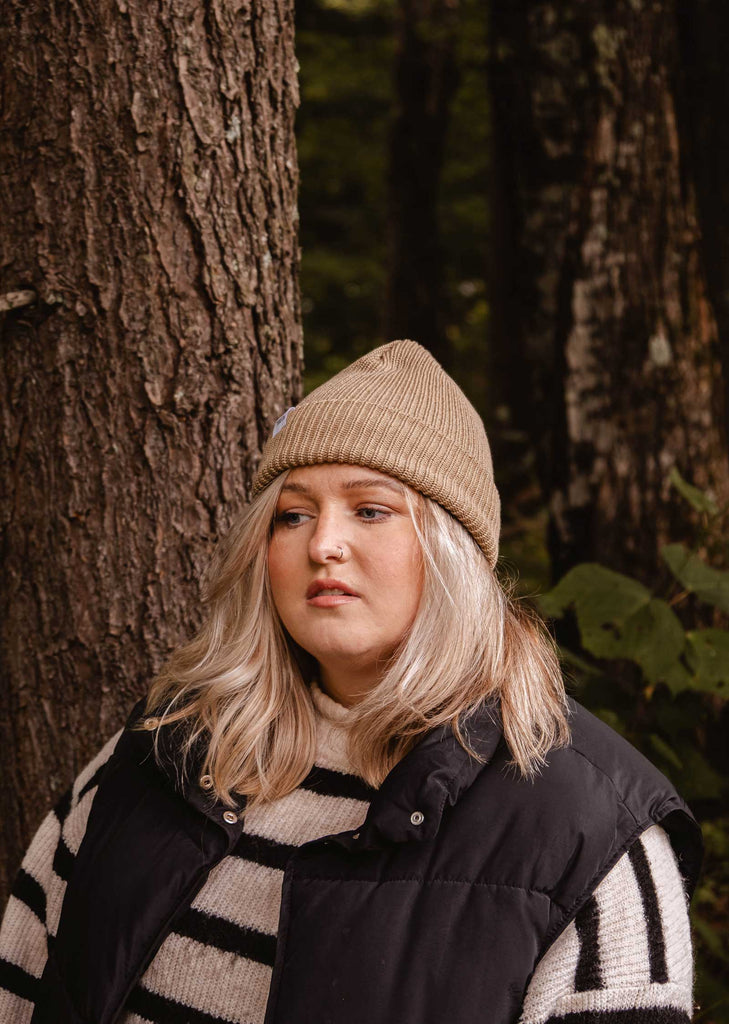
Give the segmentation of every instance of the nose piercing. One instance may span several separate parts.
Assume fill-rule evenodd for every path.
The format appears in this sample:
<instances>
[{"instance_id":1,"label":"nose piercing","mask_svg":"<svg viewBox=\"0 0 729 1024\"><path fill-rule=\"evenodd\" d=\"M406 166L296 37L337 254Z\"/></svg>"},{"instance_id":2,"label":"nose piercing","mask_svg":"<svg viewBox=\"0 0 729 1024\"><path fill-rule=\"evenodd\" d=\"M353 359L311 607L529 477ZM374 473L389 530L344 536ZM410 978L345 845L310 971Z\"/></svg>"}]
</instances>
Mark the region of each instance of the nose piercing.
<instances>
[{"instance_id":1,"label":"nose piercing","mask_svg":"<svg viewBox=\"0 0 729 1024\"><path fill-rule=\"evenodd\" d=\"M342 547L338 547L339 554L338 555L336 559L336 560L340 560L343 556L343 549Z\"/></svg>"}]
</instances>

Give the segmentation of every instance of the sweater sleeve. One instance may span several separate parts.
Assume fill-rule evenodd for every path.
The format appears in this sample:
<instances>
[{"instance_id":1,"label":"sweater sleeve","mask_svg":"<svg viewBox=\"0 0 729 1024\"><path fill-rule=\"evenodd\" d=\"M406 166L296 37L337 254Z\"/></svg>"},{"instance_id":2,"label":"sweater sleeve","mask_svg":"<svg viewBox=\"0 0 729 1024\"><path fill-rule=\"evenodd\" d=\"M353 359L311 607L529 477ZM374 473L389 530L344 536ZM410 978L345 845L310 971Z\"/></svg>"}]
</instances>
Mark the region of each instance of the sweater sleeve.
<instances>
[{"instance_id":1,"label":"sweater sleeve","mask_svg":"<svg viewBox=\"0 0 729 1024\"><path fill-rule=\"evenodd\" d=\"M112 753L121 732L118 732L104 747L94 759L80 774L71 788L42 822L28 849L16 878L0 928L0 1020L5 1024L28 1024L33 1013L38 983L45 966L49 945L56 933L67 882L86 827L89 812L98 784L100 772Z\"/></svg>"},{"instance_id":2,"label":"sweater sleeve","mask_svg":"<svg viewBox=\"0 0 729 1024\"><path fill-rule=\"evenodd\" d=\"M689 1024L692 1012L693 968L687 898L668 835L657 825L645 831L599 885L575 919L546 952L534 972L526 994L519 1024Z\"/></svg>"}]
</instances>

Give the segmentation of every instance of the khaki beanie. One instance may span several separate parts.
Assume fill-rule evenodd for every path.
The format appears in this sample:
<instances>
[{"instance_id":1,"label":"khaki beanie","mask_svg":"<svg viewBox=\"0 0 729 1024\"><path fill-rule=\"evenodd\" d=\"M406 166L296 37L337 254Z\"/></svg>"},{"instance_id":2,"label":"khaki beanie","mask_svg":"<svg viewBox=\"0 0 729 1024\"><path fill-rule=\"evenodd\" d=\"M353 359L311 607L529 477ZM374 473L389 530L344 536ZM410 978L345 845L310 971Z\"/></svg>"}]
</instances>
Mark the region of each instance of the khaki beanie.
<instances>
[{"instance_id":1,"label":"khaki beanie","mask_svg":"<svg viewBox=\"0 0 729 1024\"><path fill-rule=\"evenodd\" d=\"M494 482L490 449L482 421L460 388L424 348L412 340L399 340L375 349L351 364L315 390L280 420L273 437L266 443L253 488L254 496L284 470L313 464L336 463L361 465L376 469L398 479L439 503L463 524L483 550L492 568L497 559L500 522L500 501Z\"/></svg>"}]
</instances>

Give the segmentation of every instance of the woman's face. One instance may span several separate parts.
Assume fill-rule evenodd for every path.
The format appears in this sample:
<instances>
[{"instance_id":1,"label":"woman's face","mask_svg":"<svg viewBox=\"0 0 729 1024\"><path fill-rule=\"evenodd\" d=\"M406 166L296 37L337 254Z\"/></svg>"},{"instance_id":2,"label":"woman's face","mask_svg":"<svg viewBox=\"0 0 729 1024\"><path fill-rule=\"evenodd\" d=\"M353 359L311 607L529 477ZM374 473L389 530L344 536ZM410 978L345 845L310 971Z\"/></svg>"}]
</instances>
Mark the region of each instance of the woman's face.
<instances>
[{"instance_id":1,"label":"woman's face","mask_svg":"<svg viewBox=\"0 0 729 1024\"><path fill-rule=\"evenodd\" d=\"M412 624L422 591L422 564L420 547L407 505L403 485L379 471L352 465L328 464L298 468L289 473L278 502L268 561L274 602L281 620L293 639L319 662L323 686L341 703L353 703L380 680L387 661Z\"/></svg>"}]
</instances>

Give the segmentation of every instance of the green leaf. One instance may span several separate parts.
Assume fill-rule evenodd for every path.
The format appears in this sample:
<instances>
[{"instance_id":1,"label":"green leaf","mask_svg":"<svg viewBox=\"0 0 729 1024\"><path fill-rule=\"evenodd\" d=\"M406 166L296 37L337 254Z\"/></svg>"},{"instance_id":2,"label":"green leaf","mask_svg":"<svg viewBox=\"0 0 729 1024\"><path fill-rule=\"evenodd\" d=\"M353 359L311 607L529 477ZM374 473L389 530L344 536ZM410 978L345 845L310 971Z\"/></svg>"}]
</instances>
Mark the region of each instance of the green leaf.
<instances>
[{"instance_id":1,"label":"green leaf","mask_svg":"<svg viewBox=\"0 0 729 1024\"><path fill-rule=\"evenodd\" d=\"M667 670L666 674L662 681L664 681L674 696L685 690L695 689L693 678L680 662L678 662Z\"/></svg>"},{"instance_id":2,"label":"green leaf","mask_svg":"<svg viewBox=\"0 0 729 1024\"><path fill-rule=\"evenodd\" d=\"M687 660L693 675L692 684L694 688L721 695L725 697L729 696L729 632L718 629L706 629L687 632Z\"/></svg>"},{"instance_id":3,"label":"green leaf","mask_svg":"<svg viewBox=\"0 0 729 1024\"><path fill-rule=\"evenodd\" d=\"M669 476L669 482L695 510L713 516L719 513L719 506L711 496L690 484L684 479L675 466Z\"/></svg>"},{"instance_id":4,"label":"green leaf","mask_svg":"<svg viewBox=\"0 0 729 1024\"><path fill-rule=\"evenodd\" d=\"M691 686L691 678L680 661L686 642L684 629L677 617L665 601L654 598L623 622L619 635L613 643L614 657L626 658L635 662L641 667L646 678L653 683L665 682L675 694Z\"/></svg>"},{"instance_id":5,"label":"green leaf","mask_svg":"<svg viewBox=\"0 0 729 1024\"><path fill-rule=\"evenodd\" d=\"M651 746L656 753L669 763L680 769L683 767L683 763L671 746L656 733L651 733L648 738Z\"/></svg>"},{"instance_id":6,"label":"green leaf","mask_svg":"<svg viewBox=\"0 0 729 1024\"><path fill-rule=\"evenodd\" d=\"M582 616L589 628L591 624L620 621L651 600L650 592L638 582L595 563L583 563L570 570L552 590L540 596L538 602L541 612L550 617L559 618L570 606L574 606L578 619Z\"/></svg>"},{"instance_id":7,"label":"green leaf","mask_svg":"<svg viewBox=\"0 0 729 1024\"><path fill-rule=\"evenodd\" d=\"M683 544L671 544L661 548L661 555L671 571L685 589L695 593L700 599L717 607L729 613L729 572L716 569L706 565L699 557L691 552Z\"/></svg>"},{"instance_id":8,"label":"green leaf","mask_svg":"<svg viewBox=\"0 0 729 1024\"><path fill-rule=\"evenodd\" d=\"M559 646L558 650L560 662L569 668L578 670L586 676L591 677L602 677L603 673L600 669L564 646Z\"/></svg>"},{"instance_id":9,"label":"green leaf","mask_svg":"<svg viewBox=\"0 0 729 1024\"><path fill-rule=\"evenodd\" d=\"M589 652L599 658L632 660L639 665L647 679L653 683L665 682L675 694L692 686L691 677L680 661L685 647L685 634L680 622L666 602L656 598L641 584L623 575L593 563L585 563L570 570L554 589L539 599L540 608L547 615L559 617L570 607L574 608L582 645Z\"/></svg>"},{"instance_id":10,"label":"green leaf","mask_svg":"<svg viewBox=\"0 0 729 1024\"><path fill-rule=\"evenodd\" d=\"M618 572L590 562L572 568L554 589L540 598L540 607L547 615L560 616L569 607L573 607L583 647L596 657L624 658L638 664L650 683L666 683L675 694L691 687L692 681L680 659L686 645L686 636L678 618L666 602L652 596L643 585Z\"/></svg>"}]
</instances>

